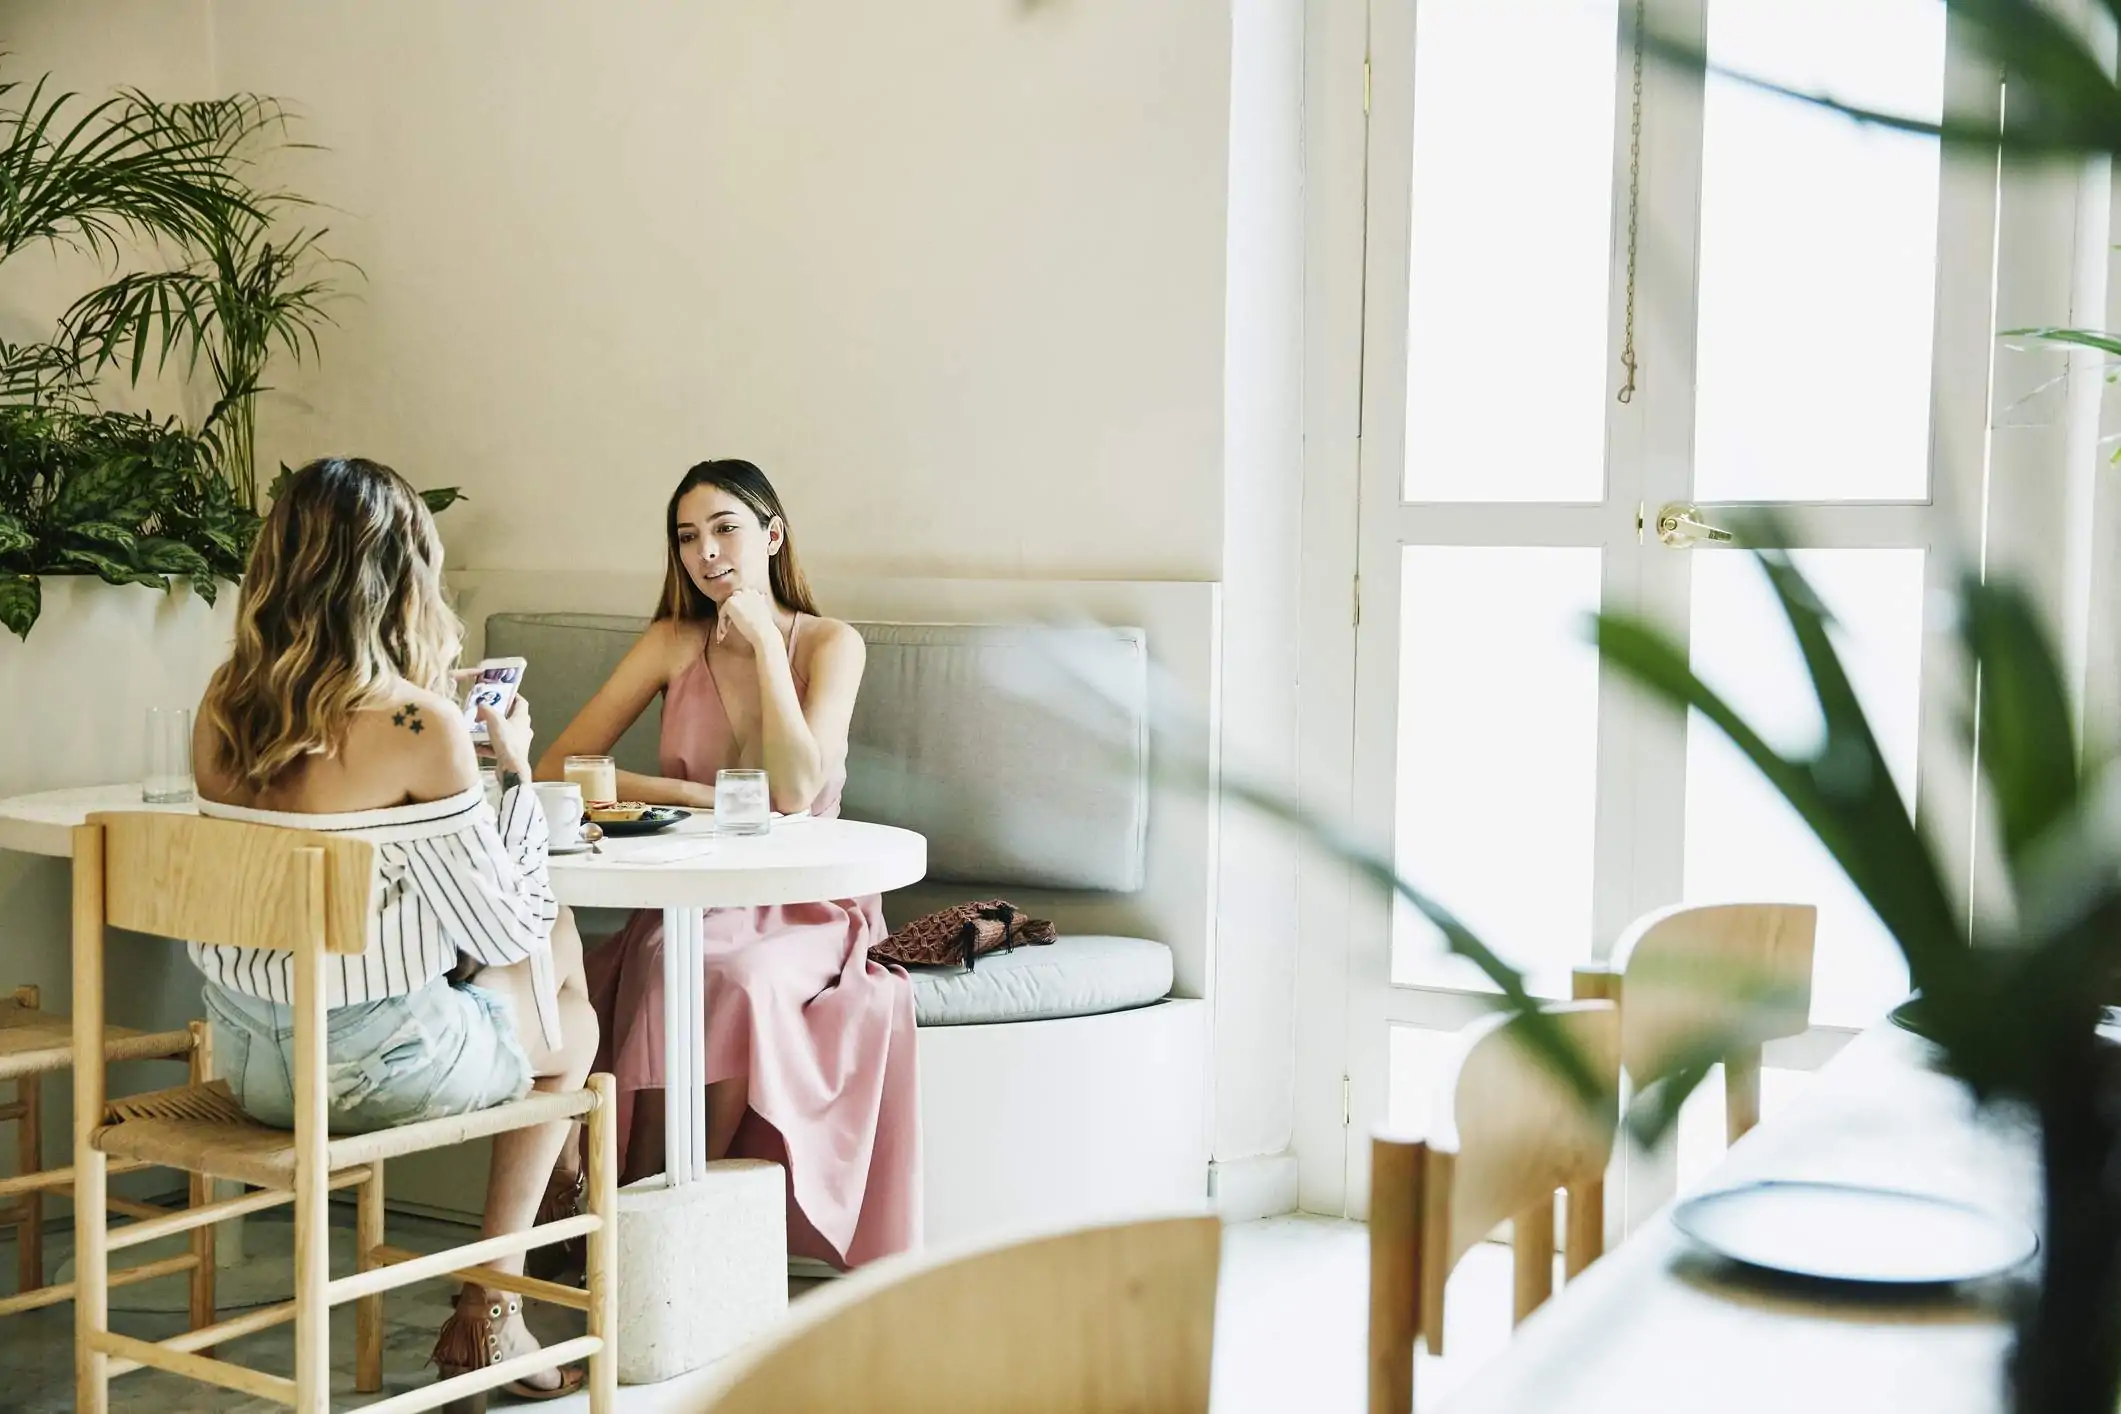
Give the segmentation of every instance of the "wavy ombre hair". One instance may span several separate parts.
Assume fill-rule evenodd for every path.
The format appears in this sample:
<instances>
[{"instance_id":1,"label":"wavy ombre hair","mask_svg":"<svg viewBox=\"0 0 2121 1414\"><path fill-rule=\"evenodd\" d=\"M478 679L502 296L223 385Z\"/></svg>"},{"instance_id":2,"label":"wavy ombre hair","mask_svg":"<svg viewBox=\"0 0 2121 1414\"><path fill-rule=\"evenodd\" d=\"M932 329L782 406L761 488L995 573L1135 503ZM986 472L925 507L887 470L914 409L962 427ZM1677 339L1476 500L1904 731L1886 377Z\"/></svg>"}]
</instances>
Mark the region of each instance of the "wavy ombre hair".
<instances>
[{"instance_id":1,"label":"wavy ombre hair","mask_svg":"<svg viewBox=\"0 0 2121 1414\"><path fill-rule=\"evenodd\" d=\"M254 792L269 789L289 767L312 754L336 751L353 713L386 699L396 678L447 695L461 642L461 624L445 601L441 582L442 547L432 516L416 491L391 468L357 457L314 460L291 477L262 525L241 586L233 652L210 680L200 711L225 771Z\"/></svg>"}]
</instances>

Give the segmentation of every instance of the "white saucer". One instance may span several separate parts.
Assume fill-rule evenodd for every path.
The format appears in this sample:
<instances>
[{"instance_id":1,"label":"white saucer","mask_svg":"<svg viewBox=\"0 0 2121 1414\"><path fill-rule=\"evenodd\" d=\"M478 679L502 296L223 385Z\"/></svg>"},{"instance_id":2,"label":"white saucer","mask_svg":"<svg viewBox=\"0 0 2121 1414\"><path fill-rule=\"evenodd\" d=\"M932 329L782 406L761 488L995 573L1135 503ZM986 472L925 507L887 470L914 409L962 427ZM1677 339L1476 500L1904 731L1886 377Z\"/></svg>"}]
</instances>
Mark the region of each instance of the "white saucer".
<instances>
[{"instance_id":1,"label":"white saucer","mask_svg":"<svg viewBox=\"0 0 2121 1414\"><path fill-rule=\"evenodd\" d=\"M578 840L571 844L548 844L548 856L559 856L572 855L590 851L594 846L592 842Z\"/></svg>"}]
</instances>

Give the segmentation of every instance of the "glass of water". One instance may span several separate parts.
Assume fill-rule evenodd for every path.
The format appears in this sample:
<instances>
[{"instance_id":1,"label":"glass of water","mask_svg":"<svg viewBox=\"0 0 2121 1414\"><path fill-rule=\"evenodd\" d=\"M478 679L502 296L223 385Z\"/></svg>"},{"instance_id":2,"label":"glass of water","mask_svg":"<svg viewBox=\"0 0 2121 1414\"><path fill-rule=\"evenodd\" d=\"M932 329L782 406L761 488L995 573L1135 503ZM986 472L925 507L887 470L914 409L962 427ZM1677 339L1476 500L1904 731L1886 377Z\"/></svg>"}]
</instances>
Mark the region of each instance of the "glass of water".
<instances>
[{"instance_id":1,"label":"glass of water","mask_svg":"<svg viewBox=\"0 0 2121 1414\"><path fill-rule=\"evenodd\" d=\"M181 804L194 800L194 783L191 756L192 721L190 708L157 707L149 709L147 716L146 774L143 783L143 801L152 804Z\"/></svg>"},{"instance_id":2,"label":"glass of water","mask_svg":"<svg viewBox=\"0 0 2121 1414\"><path fill-rule=\"evenodd\" d=\"M755 769L724 769L716 774L714 833L726 835L757 835L769 832L771 817L767 772Z\"/></svg>"}]
</instances>

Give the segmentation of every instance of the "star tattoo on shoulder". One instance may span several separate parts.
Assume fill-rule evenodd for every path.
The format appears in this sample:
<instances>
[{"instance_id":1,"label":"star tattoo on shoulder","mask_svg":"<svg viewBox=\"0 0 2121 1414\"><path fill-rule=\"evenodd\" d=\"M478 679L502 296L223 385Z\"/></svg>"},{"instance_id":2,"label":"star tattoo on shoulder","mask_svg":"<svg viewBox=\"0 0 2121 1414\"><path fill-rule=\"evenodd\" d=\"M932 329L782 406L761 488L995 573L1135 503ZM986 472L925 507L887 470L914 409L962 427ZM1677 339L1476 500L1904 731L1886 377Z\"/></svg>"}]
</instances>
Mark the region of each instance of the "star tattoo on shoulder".
<instances>
[{"instance_id":1,"label":"star tattoo on shoulder","mask_svg":"<svg viewBox=\"0 0 2121 1414\"><path fill-rule=\"evenodd\" d=\"M409 703L392 714L392 724L408 728L414 735L424 731L424 723L420 718L420 709L418 705Z\"/></svg>"}]
</instances>

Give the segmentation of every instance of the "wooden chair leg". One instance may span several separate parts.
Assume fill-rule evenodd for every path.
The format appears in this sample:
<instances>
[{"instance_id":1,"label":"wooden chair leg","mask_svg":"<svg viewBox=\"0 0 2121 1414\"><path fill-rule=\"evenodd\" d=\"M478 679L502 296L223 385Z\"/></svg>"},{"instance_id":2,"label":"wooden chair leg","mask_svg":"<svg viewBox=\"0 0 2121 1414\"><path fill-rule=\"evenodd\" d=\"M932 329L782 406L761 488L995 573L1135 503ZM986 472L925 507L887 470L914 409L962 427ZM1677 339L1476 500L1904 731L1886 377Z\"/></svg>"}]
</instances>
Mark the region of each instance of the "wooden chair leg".
<instances>
[{"instance_id":1,"label":"wooden chair leg","mask_svg":"<svg viewBox=\"0 0 2121 1414\"><path fill-rule=\"evenodd\" d=\"M1555 1236L1555 1217L1553 1201L1550 1196L1514 1218L1513 1225L1514 1291L1514 1322L1519 1324L1552 1295Z\"/></svg>"},{"instance_id":2,"label":"wooden chair leg","mask_svg":"<svg viewBox=\"0 0 2121 1414\"><path fill-rule=\"evenodd\" d=\"M72 1158L74 1170L76 1414L109 1414L109 1360L99 1340L108 1330L107 1159L92 1143L106 1106L105 1063L101 1039L104 1033L104 840L100 826L83 826L75 829L72 883L72 953L74 993Z\"/></svg>"},{"instance_id":3,"label":"wooden chair leg","mask_svg":"<svg viewBox=\"0 0 2121 1414\"><path fill-rule=\"evenodd\" d=\"M1414 1345L1421 1328L1423 1185L1426 1145L1378 1136L1371 1144L1371 1201L1368 1231L1370 1263L1368 1414L1409 1414L1413 1408Z\"/></svg>"},{"instance_id":4,"label":"wooden chair leg","mask_svg":"<svg viewBox=\"0 0 2121 1414\"><path fill-rule=\"evenodd\" d=\"M321 935L294 948L293 1029L295 1243L294 1254L294 1343L295 1407L299 1414L328 1414L330 1397L329 1206L328 1106L325 1077L326 1008L321 977L323 939ZM325 895L322 852L306 851L302 888L319 921Z\"/></svg>"},{"instance_id":5,"label":"wooden chair leg","mask_svg":"<svg viewBox=\"0 0 2121 1414\"><path fill-rule=\"evenodd\" d=\"M191 1329L198 1330L214 1323L216 1312L216 1271L215 1228L211 1224L191 1230L189 1249L198 1262L190 1274L189 1315ZM210 1026L203 1019L188 1023L193 1043L189 1056L189 1081L195 1086L204 1086L212 1077L212 1039ZM213 1201L213 1188L210 1178L192 1172L188 1176L188 1205L195 1208L205 1206ZM213 1349L208 1348L198 1353L212 1359Z\"/></svg>"},{"instance_id":6,"label":"wooden chair leg","mask_svg":"<svg viewBox=\"0 0 2121 1414\"><path fill-rule=\"evenodd\" d=\"M94 1339L108 1330L107 1169L104 1155L79 1144L75 1166L74 1203L76 1314L75 1362L77 1414L108 1414L108 1359Z\"/></svg>"},{"instance_id":7,"label":"wooden chair leg","mask_svg":"<svg viewBox=\"0 0 2121 1414\"><path fill-rule=\"evenodd\" d=\"M356 1348L355 1390L360 1393L375 1393L382 1388L383 1293L357 1299L355 1304ZM378 1265L374 1253L385 1241L384 1186L384 1162L380 1160L371 1163L371 1177L357 1189L356 1269L366 1271Z\"/></svg>"},{"instance_id":8,"label":"wooden chair leg","mask_svg":"<svg viewBox=\"0 0 2121 1414\"><path fill-rule=\"evenodd\" d=\"M590 1076L588 1086L598 1101L587 1117L585 1129L586 1208L601 1219L601 1226L587 1236L586 1284L590 1299L586 1332L604 1341L603 1349L588 1359L588 1397L591 1414L615 1414L617 1399L617 1213L616 1100L615 1080L610 1074L600 1073Z\"/></svg>"},{"instance_id":9,"label":"wooden chair leg","mask_svg":"<svg viewBox=\"0 0 2121 1414\"><path fill-rule=\"evenodd\" d=\"M1734 1052L1725 1057L1727 1125L1727 1143L1734 1144L1757 1124L1760 1118L1762 1049L1754 1045Z\"/></svg>"},{"instance_id":10,"label":"wooden chair leg","mask_svg":"<svg viewBox=\"0 0 2121 1414\"><path fill-rule=\"evenodd\" d=\"M1565 1271L1567 1280L1572 1282L1594 1261L1604 1254L1605 1205L1603 1182L1593 1182L1567 1191Z\"/></svg>"},{"instance_id":11,"label":"wooden chair leg","mask_svg":"<svg viewBox=\"0 0 2121 1414\"><path fill-rule=\"evenodd\" d=\"M42 1241L43 1197L40 1190L21 1195L18 1231L18 1293L44 1286L44 1263ZM17 1121L17 1145L18 1171L25 1175L43 1169L41 1138L41 1102L43 1077L34 1075L20 1078L16 1086L21 1113Z\"/></svg>"}]
</instances>

